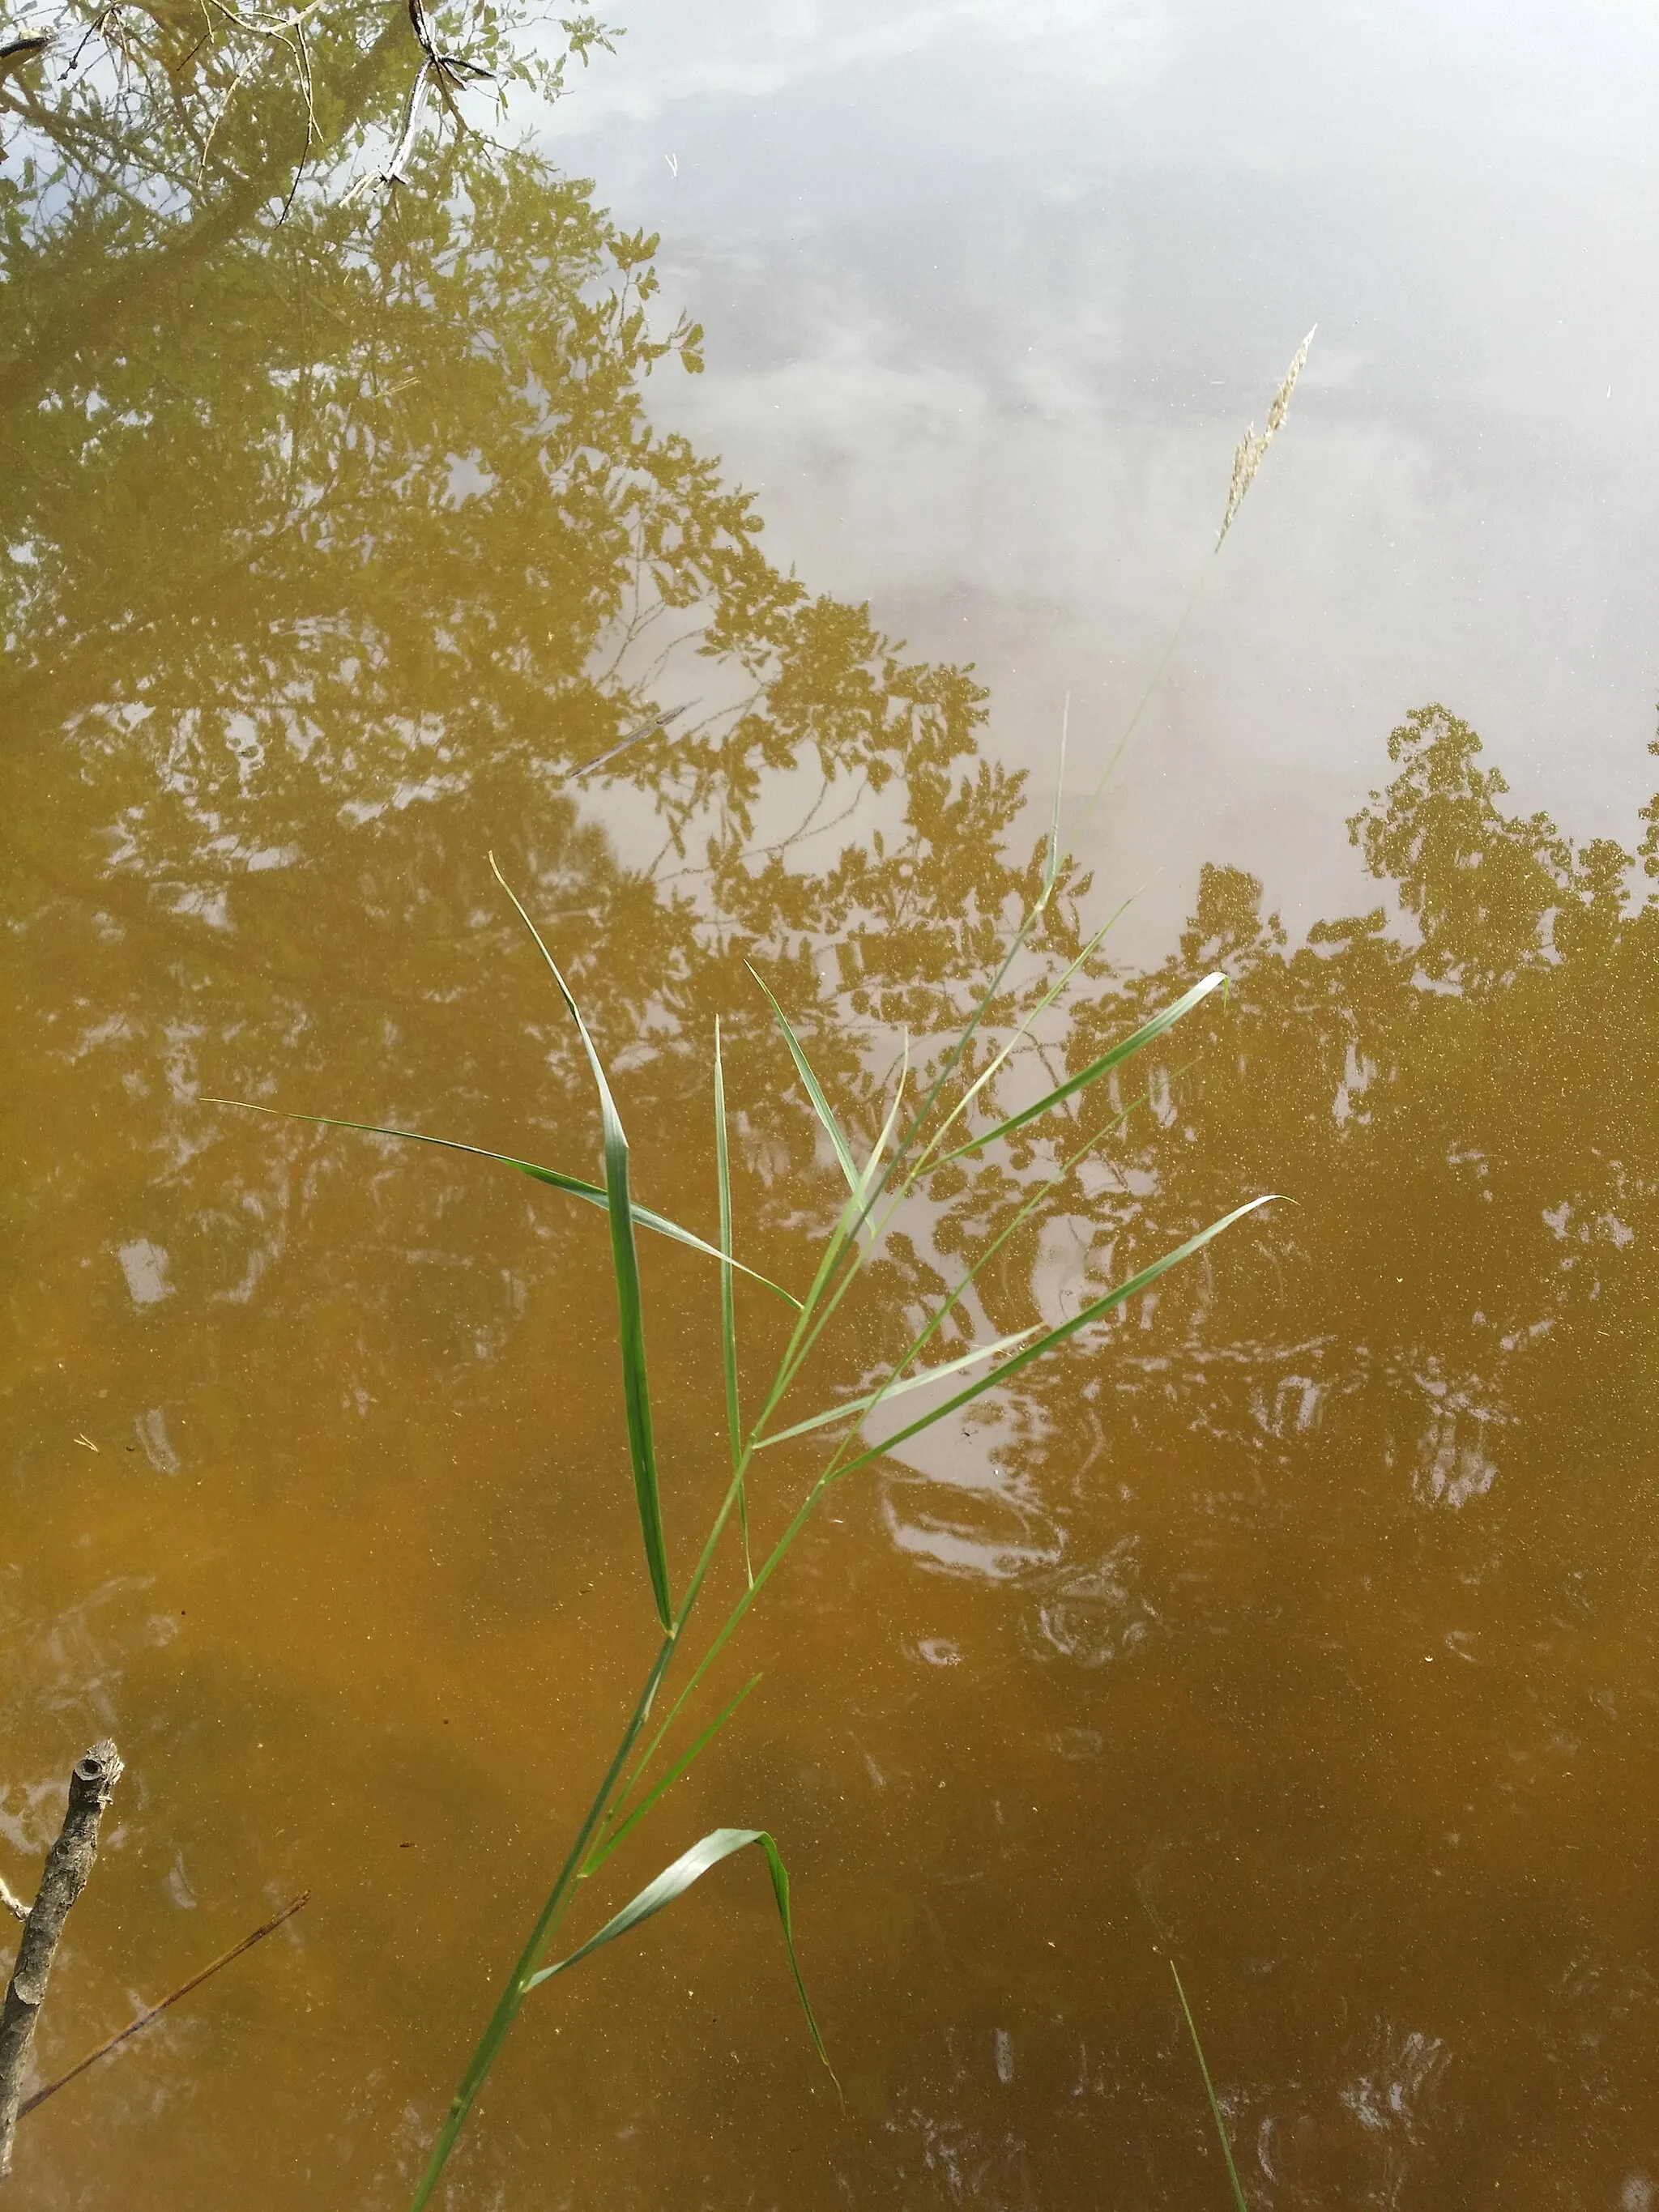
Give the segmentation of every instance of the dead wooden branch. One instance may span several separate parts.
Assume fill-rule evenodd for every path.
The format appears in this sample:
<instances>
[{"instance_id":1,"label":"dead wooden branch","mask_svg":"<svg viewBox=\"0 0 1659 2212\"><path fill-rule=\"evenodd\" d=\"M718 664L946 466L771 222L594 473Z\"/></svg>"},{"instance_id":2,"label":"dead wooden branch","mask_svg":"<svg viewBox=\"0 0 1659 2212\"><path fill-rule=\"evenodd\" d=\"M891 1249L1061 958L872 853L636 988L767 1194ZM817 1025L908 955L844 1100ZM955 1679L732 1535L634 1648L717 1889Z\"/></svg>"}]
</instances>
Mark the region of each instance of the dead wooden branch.
<instances>
[{"instance_id":1,"label":"dead wooden branch","mask_svg":"<svg viewBox=\"0 0 1659 2212\"><path fill-rule=\"evenodd\" d=\"M94 1745L71 1771L68 1808L60 1832L47 1856L36 1899L27 1913L0 2019L0 2179L9 2172L25 2072L53 1960L68 1912L86 1886L95 1856L99 1824L124 1767L114 1742L106 1740Z\"/></svg>"}]
</instances>

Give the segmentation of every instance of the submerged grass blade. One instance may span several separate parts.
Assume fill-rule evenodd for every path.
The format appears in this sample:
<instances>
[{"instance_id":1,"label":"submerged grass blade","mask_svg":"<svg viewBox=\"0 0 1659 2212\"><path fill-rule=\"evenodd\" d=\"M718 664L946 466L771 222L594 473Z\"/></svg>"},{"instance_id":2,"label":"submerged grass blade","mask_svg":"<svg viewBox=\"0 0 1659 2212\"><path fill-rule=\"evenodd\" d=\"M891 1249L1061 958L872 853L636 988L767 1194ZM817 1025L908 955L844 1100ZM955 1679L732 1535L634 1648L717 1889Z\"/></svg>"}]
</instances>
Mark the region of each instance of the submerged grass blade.
<instances>
[{"instance_id":1,"label":"submerged grass blade","mask_svg":"<svg viewBox=\"0 0 1659 2212\"><path fill-rule=\"evenodd\" d=\"M717 1015L714 1026L714 1087L720 1251L722 1255L720 1282L722 1359L731 1463L734 1474L740 1469L743 1449L736 1349L734 1286L731 1258L732 1237L728 1145L720 1021ZM749 1537L746 1487L739 1478L737 1504L745 1571L751 1586L753 1579Z\"/></svg>"},{"instance_id":2,"label":"submerged grass blade","mask_svg":"<svg viewBox=\"0 0 1659 2212\"><path fill-rule=\"evenodd\" d=\"M775 996L751 963L745 963L766 997L817 1116L829 1135L849 1188L857 1196L860 1192L860 1178L848 1143L836 1118L822 1087Z\"/></svg>"},{"instance_id":3,"label":"submerged grass blade","mask_svg":"<svg viewBox=\"0 0 1659 2212\"><path fill-rule=\"evenodd\" d=\"M994 1128L945 1154L936 1166L982 1148L1035 1121L1057 1104L1083 1091L1165 1034L1170 1028L1227 980L1223 972L1217 969L1128 1036L1030 1106L1005 1119Z\"/></svg>"},{"instance_id":4,"label":"submerged grass blade","mask_svg":"<svg viewBox=\"0 0 1659 2212\"><path fill-rule=\"evenodd\" d=\"M710 1724L703 1729L686 1752L613 1832L601 1837L583 1864L580 1879L587 1879L597 1870L666 1792L687 1771L701 1753L757 1685L761 1678L758 1673L750 1679ZM617 1811L625 1799L618 1798Z\"/></svg>"},{"instance_id":5,"label":"submerged grass blade","mask_svg":"<svg viewBox=\"0 0 1659 2212\"><path fill-rule=\"evenodd\" d=\"M1264 1194L1236 1208L1054 1328L975 1382L836 1471L837 1480L856 1471L980 1397L1146 1288L1166 1273L1195 1254L1240 1219L1277 1199L1279 1194Z\"/></svg>"},{"instance_id":6,"label":"submerged grass blade","mask_svg":"<svg viewBox=\"0 0 1659 2212\"><path fill-rule=\"evenodd\" d=\"M973 1349L945 1363L884 1383L868 1394L825 1409L786 1430L757 1439L755 1448L761 1450L855 1415L866 1413L878 1403L951 1376L986 1359L998 1357L1025 1342L1041 1324L1036 1324Z\"/></svg>"},{"instance_id":7,"label":"submerged grass blade","mask_svg":"<svg viewBox=\"0 0 1659 2212\"><path fill-rule=\"evenodd\" d=\"M641 1289L629 1187L629 1155L626 1136L600 1060L574 998L527 912L501 874L491 854L490 866L538 948L575 1023L587 1057L600 1103L606 1194L618 1308L624 1401L631 1462L642 1540L654 1600L661 1626L672 1632L673 1613L653 1435Z\"/></svg>"},{"instance_id":8,"label":"submerged grass blade","mask_svg":"<svg viewBox=\"0 0 1659 2212\"><path fill-rule=\"evenodd\" d=\"M1181 2007L1188 2030L1221 2147L1237 2212L1249 2212L1248 2203L1242 2188L1224 2124L1197 2030L1173 1957L1170 1961Z\"/></svg>"},{"instance_id":9,"label":"submerged grass blade","mask_svg":"<svg viewBox=\"0 0 1659 2212\"><path fill-rule=\"evenodd\" d=\"M609 1200L604 1188L535 1164L478 1146L416 1132L331 1116L303 1114L244 1101L204 1097L201 1103L227 1106L298 1122L376 1135L451 1151L503 1165L608 1212ZM736 1269L799 1311L800 1302L775 1283L669 1219L636 1204L632 1208L635 1223Z\"/></svg>"},{"instance_id":10,"label":"submerged grass blade","mask_svg":"<svg viewBox=\"0 0 1659 2212\"><path fill-rule=\"evenodd\" d=\"M817 2054L828 2068L827 2052L801 1977L793 1940L787 1874L771 1833L750 1829L721 1828L710 1832L684 1853L634 1898L593 1936L564 1959L532 1976L525 1985L526 1992L564 1972L674 1902L709 1870L738 1850L753 1844L765 1853L789 1961L802 2007Z\"/></svg>"}]
</instances>

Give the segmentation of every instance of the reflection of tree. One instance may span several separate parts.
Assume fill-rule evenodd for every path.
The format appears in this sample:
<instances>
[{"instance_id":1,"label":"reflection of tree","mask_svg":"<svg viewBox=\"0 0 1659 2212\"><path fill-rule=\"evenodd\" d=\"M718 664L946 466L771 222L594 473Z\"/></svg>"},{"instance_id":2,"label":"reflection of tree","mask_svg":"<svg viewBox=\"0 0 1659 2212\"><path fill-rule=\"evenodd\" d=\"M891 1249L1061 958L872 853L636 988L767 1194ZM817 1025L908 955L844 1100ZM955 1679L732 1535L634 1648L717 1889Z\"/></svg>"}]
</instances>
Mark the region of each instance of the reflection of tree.
<instances>
[{"instance_id":1,"label":"reflection of tree","mask_svg":"<svg viewBox=\"0 0 1659 2212\"><path fill-rule=\"evenodd\" d=\"M1261 884L1235 869L1206 867L1193 919L1169 962L1079 1005L1062 1045L1073 1067L1214 961L1235 978L1229 1005L1206 1007L1170 1038L1166 1064L1191 1063L1114 1152L1125 1176L1076 1183L1059 1297L1116 1278L1244 1189L1275 1188L1299 1201L1249 1249L1219 1249L1109 1330L1089 1386L1098 1439L1132 1453L1170 1400L1200 1431L1252 1454L1291 1447L1297 1423L1392 1440L1405 1495L1458 1505L1491 1485L1495 1455L1512 1460L1538 1425L1623 1452L1640 1427L1651 1297L1645 1251L1658 1224L1650 1137L1659 1051L1639 1010L1650 1002L1659 946L1659 902L1632 909L1626 884L1632 857L1605 839L1575 848L1546 817L1507 814L1502 775L1481 766L1475 732L1437 706L1415 713L1389 741L1397 776L1350 824L1371 872L1391 887L1409 927L1396 934L1384 910L1316 926L1298 950L1261 909ZM965 1247L1013 1202L1014 1184L986 1170L954 1200L939 1241ZM1073 1381L1037 1375L1024 1401L1033 1441L1066 1432ZM1004 1329L1029 1317L1030 1291L1013 1275L992 1315ZM1224 1283L1228 1337L1243 1322L1245 1341L1218 1345L1216 1291ZM1516 1510L1560 1514L1565 1502L1551 1487Z\"/></svg>"},{"instance_id":2,"label":"reflection of tree","mask_svg":"<svg viewBox=\"0 0 1659 2212\"><path fill-rule=\"evenodd\" d=\"M269 195L204 187L197 205L135 200L103 185L56 207L62 172L9 183L8 272L16 303L0 396L20 434L4 490L7 763L35 959L70 964L102 1010L94 1056L112 1082L253 1091L280 1078L284 1097L501 1136L498 1039L524 1022L522 973L482 921L500 912L484 866L490 845L551 923L608 1043L653 1054L635 1095L672 1097L718 1003L750 995L737 956L763 953L798 1000L825 988L811 948L831 939L860 1024L835 1026L824 1055L844 1092L871 1091L865 1030L900 1018L928 1028L939 976L981 969L1032 873L1006 854L1021 780L982 765L965 781L984 696L964 672L908 663L860 610L812 598L766 561L750 501L644 407L644 380L672 358L698 367L694 326L653 336L650 240L619 234L581 185L530 157L465 144L434 157L423 185L372 216L307 192L280 223ZM705 702L605 771L656 814L657 858L624 858L586 823L569 773L657 709L702 694ZM388 1073L374 1023L438 994L471 1010L440 1051ZM225 1235L222 1293L270 1256L247 1210L203 1194ZM252 161L271 112L252 97L227 120L227 161ZM807 1169L813 1139L793 1107L764 1101L755 1120ZM417 1210L441 1213L450 1186L422 1161L392 1178ZM783 787L780 830L754 835L763 787ZM532 1033L561 1057L569 1042L550 1011ZM882 827L844 817L868 796Z\"/></svg>"}]
</instances>

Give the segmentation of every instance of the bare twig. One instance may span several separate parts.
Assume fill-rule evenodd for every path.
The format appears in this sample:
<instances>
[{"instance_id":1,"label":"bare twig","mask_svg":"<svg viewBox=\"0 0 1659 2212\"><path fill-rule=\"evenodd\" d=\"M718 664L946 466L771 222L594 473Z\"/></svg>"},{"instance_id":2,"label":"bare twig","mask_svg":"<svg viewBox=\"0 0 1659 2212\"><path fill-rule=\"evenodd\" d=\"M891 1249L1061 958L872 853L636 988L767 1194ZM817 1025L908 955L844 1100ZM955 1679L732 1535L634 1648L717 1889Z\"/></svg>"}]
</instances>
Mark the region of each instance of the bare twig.
<instances>
[{"instance_id":1,"label":"bare twig","mask_svg":"<svg viewBox=\"0 0 1659 2212\"><path fill-rule=\"evenodd\" d=\"M68 1807L60 1832L46 1858L37 1897L27 1915L0 2018L0 2179L9 2172L23 2078L52 1962L68 1912L85 1887L96 1855L98 1826L124 1767L114 1742L105 1739L93 1746L71 1771Z\"/></svg>"},{"instance_id":2,"label":"bare twig","mask_svg":"<svg viewBox=\"0 0 1659 2212\"><path fill-rule=\"evenodd\" d=\"M283 1924L308 1902L310 1893L306 1892L155 2005L149 2008L126 2027L83 2057L64 2073L33 2094L21 2104L21 2113L27 2113L145 2027L223 1968Z\"/></svg>"},{"instance_id":3,"label":"bare twig","mask_svg":"<svg viewBox=\"0 0 1659 2212\"><path fill-rule=\"evenodd\" d=\"M378 187L392 188L410 181L403 171L416 140L429 87L435 86L444 106L461 132L468 127L453 98L453 88L463 88L474 83L495 80L495 73L482 64L439 49L435 26L423 0L408 0L409 20L422 57L409 95L401 135L392 157L384 168L366 173L343 196L347 204Z\"/></svg>"},{"instance_id":4,"label":"bare twig","mask_svg":"<svg viewBox=\"0 0 1659 2212\"><path fill-rule=\"evenodd\" d=\"M579 779L610 762L633 744L664 728L688 709L694 702L668 711L633 730L609 748L569 773L570 780Z\"/></svg>"}]
</instances>

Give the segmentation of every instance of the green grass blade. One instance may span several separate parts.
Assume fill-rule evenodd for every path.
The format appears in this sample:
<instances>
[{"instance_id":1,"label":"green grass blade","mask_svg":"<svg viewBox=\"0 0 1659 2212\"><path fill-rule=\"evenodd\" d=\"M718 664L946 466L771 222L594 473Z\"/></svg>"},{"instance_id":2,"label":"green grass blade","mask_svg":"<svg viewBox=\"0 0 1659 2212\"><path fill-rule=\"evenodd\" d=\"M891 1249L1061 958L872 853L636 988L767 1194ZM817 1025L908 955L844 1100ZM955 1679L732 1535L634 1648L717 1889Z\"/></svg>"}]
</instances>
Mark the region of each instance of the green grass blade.
<instances>
[{"instance_id":1,"label":"green grass blade","mask_svg":"<svg viewBox=\"0 0 1659 2212\"><path fill-rule=\"evenodd\" d=\"M437 2134L411 2203L411 2212L425 2212L460 2132L522 2005L529 1979L545 1956L573 1892L580 1863L651 1711L661 1681L676 1649L671 1637L662 1644L632 1717L561 1869L471 2057Z\"/></svg>"},{"instance_id":2,"label":"green grass blade","mask_svg":"<svg viewBox=\"0 0 1659 2212\"><path fill-rule=\"evenodd\" d=\"M299 1113L239 1100L204 1097L201 1103L222 1105L307 1124L377 1135L447 1150L499 1164L608 1212L609 1202L605 1189L583 1180L497 1152L421 1133L336 1117ZM775 1283L669 1219L635 1204L632 1214L636 1224L737 1269L799 1311L801 1302Z\"/></svg>"},{"instance_id":3,"label":"green grass blade","mask_svg":"<svg viewBox=\"0 0 1659 2212\"><path fill-rule=\"evenodd\" d=\"M756 1449L763 1449L857 1414L866 1413L878 1403L951 1376L988 1358L996 1358L1026 1341L1041 1324L1036 1324L973 1349L957 1358L911 1375L887 1382L866 1395L830 1407L786 1430L756 1439Z\"/></svg>"},{"instance_id":4,"label":"green grass blade","mask_svg":"<svg viewBox=\"0 0 1659 2212\"><path fill-rule=\"evenodd\" d=\"M761 1678L759 1673L751 1677L711 1723L708 1725L670 1771L661 1778L615 1831L598 1842L581 1869L581 1879L587 1879L597 1870L666 1792L687 1771L702 1752L755 1688Z\"/></svg>"},{"instance_id":5,"label":"green grass blade","mask_svg":"<svg viewBox=\"0 0 1659 2212\"><path fill-rule=\"evenodd\" d=\"M876 1194L878 1198L897 1171L965 1054L1026 939L1047 908L1057 886L1060 866L1060 825L1064 792L1069 727L1070 691L1064 699L1054 795L1038 896L1013 933L989 984L944 1060L898 1144Z\"/></svg>"},{"instance_id":6,"label":"green grass blade","mask_svg":"<svg viewBox=\"0 0 1659 2212\"><path fill-rule=\"evenodd\" d=\"M990 1130L951 1152L933 1164L940 1165L988 1146L1046 1114L1051 1108L1088 1087L1160 1037L1214 990L1225 985L1225 975L1219 970L1214 971L1128 1036L1033 1104L1012 1115Z\"/></svg>"},{"instance_id":7,"label":"green grass blade","mask_svg":"<svg viewBox=\"0 0 1659 2212\"><path fill-rule=\"evenodd\" d=\"M719 1654L801 1533L829 1484L872 1462L912 1434L921 1432L1026 1362L1024 1354L911 1426L866 1450L844 1467L834 1456L699 1659L630 1772L625 1787L629 1790L648 1766ZM1032 1357L1073 1334L1103 1311L1134 1295L1242 1216L1270 1201L1266 1195L1240 1207L1058 1329L1032 1351ZM939 1311L948 1311L1000 1245L1039 1206L1060 1178L1040 1187L954 1290ZM901 1367L918 1354L939 1323L939 1312L917 1334L900 1364ZM1076 1152L1066 1164L1073 1165L1133 1108L1127 1109ZM705 1559L692 1579L682 1613L682 1626L708 1557L706 1547Z\"/></svg>"},{"instance_id":8,"label":"green grass blade","mask_svg":"<svg viewBox=\"0 0 1659 2212\"><path fill-rule=\"evenodd\" d=\"M728 1141L720 1020L717 1015L714 1026L714 1085L720 1253L723 1256L720 1279L721 1347L730 1455L734 1474L740 1468L743 1447L736 1347L734 1285L731 1261L732 1237ZM737 1505L746 1575L751 1584L753 1579L749 1537L746 1486L739 1480Z\"/></svg>"},{"instance_id":9,"label":"green grass blade","mask_svg":"<svg viewBox=\"0 0 1659 2212\"><path fill-rule=\"evenodd\" d=\"M766 1855L782 1932L799 1998L817 2054L828 2067L827 2052L801 1977L793 1940L787 1875L774 1838L769 1832L722 1827L708 1833L657 1876L593 1936L564 1959L533 1975L526 1984L526 1992L564 1972L674 1902L714 1867L744 1847L759 1846Z\"/></svg>"},{"instance_id":10,"label":"green grass blade","mask_svg":"<svg viewBox=\"0 0 1659 2212\"><path fill-rule=\"evenodd\" d=\"M1025 1200L927 1317L894 1368L888 1382L870 1395L866 1410L871 1410L902 1388L915 1387L913 1382L900 1380L985 1268L1012 1237L1022 1228L1061 1185L1073 1169L1109 1133L1121 1125L1151 1094L1145 1092L1092 1133L1060 1164L1057 1174L1032 1190ZM1035 1328L1002 1340L1012 1346L1035 1332ZM942 1367L925 1370L928 1378L949 1370ZM973 1364L972 1353L954 1364L958 1367Z\"/></svg>"},{"instance_id":11,"label":"green grass blade","mask_svg":"<svg viewBox=\"0 0 1659 2212\"><path fill-rule=\"evenodd\" d=\"M491 868L534 939L575 1023L587 1057L600 1103L606 1191L618 1310L625 1413L639 1519L653 1597L662 1626L672 1632L673 1613L652 1426L641 1287L629 1188L629 1156L626 1136L600 1060L574 998L528 914L501 874L491 854Z\"/></svg>"},{"instance_id":12,"label":"green grass blade","mask_svg":"<svg viewBox=\"0 0 1659 2212\"><path fill-rule=\"evenodd\" d=\"M1011 1036L950 1111L922 1153L907 1183L925 1170L930 1157L952 1125L969 1109L974 1099L994 1078L1038 1018L1054 1002L1106 937L1128 904L1127 901L1084 945L1079 953L1030 1010Z\"/></svg>"},{"instance_id":13,"label":"green grass blade","mask_svg":"<svg viewBox=\"0 0 1659 2212\"><path fill-rule=\"evenodd\" d=\"M969 1404L1146 1288L1169 1271L1192 1256L1237 1221L1277 1199L1280 1194L1264 1194L1238 1206L1051 1330L963 1391L836 1470L837 1480L854 1472Z\"/></svg>"},{"instance_id":14,"label":"green grass blade","mask_svg":"<svg viewBox=\"0 0 1659 2212\"><path fill-rule=\"evenodd\" d=\"M778 1001L764 981L750 963L746 963L769 1002L816 1113L830 1137L850 1191L858 1195L860 1190L860 1180L849 1145L835 1116L821 1085Z\"/></svg>"},{"instance_id":15,"label":"green grass blade","mask_svg":"<svg viewBox=\"0 0 1659 2212\"><path fill-rule=\"evenodd\" d=\"M1198 2033L1173 1957L1170 1961L1181 2007L1193 2045L1221 2147L1237 2212L1249 2212L1248 2203L1241 2185L1224 2124Z\"/></svg>"}]
</instances>

